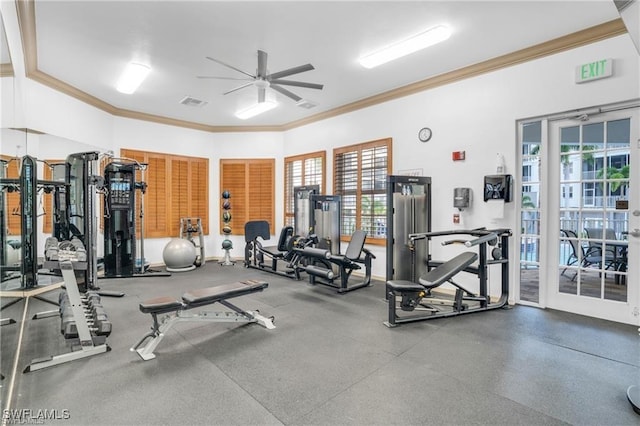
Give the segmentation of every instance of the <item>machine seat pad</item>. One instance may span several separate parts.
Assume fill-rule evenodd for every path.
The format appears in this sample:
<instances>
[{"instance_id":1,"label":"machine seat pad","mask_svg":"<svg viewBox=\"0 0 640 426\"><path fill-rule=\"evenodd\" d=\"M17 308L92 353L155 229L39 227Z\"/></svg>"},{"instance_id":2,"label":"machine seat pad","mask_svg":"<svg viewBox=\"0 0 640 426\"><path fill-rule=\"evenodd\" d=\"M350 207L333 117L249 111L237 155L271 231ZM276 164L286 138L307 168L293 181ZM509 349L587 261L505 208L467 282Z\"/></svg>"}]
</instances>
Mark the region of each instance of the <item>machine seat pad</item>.
<instances>
[{"instance_id":1,"label":"machine seat pad","mask_svg":"<svg viewBox=\"0 0 640 426\"><path fill-rule=\"evenodd\" d=\"M267 253L273 257L278 258L284 257L285 253L287 252L279 251L277 246L270 246L264 247L264 246L260 248L262 251Z\"/></svg>"},{"instance_id":2,"label":"machine seat pad","mask_svg":"<svg viewBox=\"0 0 640 426\"><path fill-rule=\"evenodd\" d=\"M424 287L420 284L411 281L405 280L391 280L387 282L387 288L393 291L402 293L405 292L413 292L424 291Z\"/></svg>"},{"instance_id":3,"label":"machine seat pad","mask_svg":"<svg viewBox=\"0 0 640 426\"><path fill-rule=\"evenodd\" d=\"M263 290L268 287L268 283L260 280L246 280L248 281L236 282L213 287L192 290L182 295L183 302L187 305L186 309L207 305L223 300L245 295Z\"/></svg>"},{"instance_id":4,"label":"machine seat pad","mask_svg":"<svg viewBox=\"0 0 640 426\"><path fill-rule=\"evenodd\" d=\"M166 297L159 297L142 302L139 304L139 308L142 313L151 313L160 314L180 310L184 308L183 303L179 301L174 298L164 296Z\"/></svg>"},{"instance_id":5,"label":"machine seat pad","mask_svg":"<svg viewBox=\"0 0 640 426\"><path fill-rule=\"evenodd\" d=\"M419 278L419 283L428 288L433 288L439 286L464 269L473 263L478 257L477 253L471 252L464 252L440 265Z\"/></svg>"}]
</instances>

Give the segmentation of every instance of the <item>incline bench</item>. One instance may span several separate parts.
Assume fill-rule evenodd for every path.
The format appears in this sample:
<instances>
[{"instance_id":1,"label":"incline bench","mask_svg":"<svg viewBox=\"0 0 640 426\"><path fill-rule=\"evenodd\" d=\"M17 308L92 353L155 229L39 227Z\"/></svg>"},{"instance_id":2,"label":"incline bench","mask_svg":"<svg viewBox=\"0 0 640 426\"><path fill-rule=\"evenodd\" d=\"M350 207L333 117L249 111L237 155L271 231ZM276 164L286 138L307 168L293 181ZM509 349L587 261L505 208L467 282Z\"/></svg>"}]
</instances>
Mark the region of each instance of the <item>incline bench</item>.
<instances>
[{"instance_id":1,"label":"incline bench","mask_svg":"<svg viewBox=\"0 0 640 426\"><path fill-rule=\"evenodd\" d=\"M261 291L268 287L268 283L257 280L248 280L213 287L193 290L184 293L180 300L170 297L160 297L142 302L139 306L141 313L150 313L154 321L150 331L130 349L136 352L144 360L149 360L155 358L154 351L169 329L177 322L190 321L196 321L257 323L268 329L274 329L273 317L267 318L259 315L257 311L245 311L229 302L228 299ZM196 313L189 313L188 310L216 303L222 304L233 311L222 312L197 311ZM158 321L158 315L167 314L162 320ZM148 342L142 346L145 341Z\"/></svg>"}]
</instances>

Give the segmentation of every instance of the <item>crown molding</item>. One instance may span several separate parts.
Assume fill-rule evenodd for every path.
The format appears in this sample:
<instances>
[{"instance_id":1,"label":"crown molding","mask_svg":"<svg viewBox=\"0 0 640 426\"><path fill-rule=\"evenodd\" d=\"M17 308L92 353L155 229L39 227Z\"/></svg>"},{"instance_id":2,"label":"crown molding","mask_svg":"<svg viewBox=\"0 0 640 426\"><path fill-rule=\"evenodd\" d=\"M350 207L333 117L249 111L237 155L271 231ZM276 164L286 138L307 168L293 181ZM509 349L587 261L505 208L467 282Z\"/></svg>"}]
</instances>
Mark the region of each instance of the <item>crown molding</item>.
<instances>
[{"instance_id":1,"label":"crown molding","mask_svg":"<svg viewBox=\"0 0 640 426\"><path fill-rule=\"evenodd\" d=\"M10 77L14 76L14 71L13 67L11 63L2 63L4 64L0 64L0 77Z\"/></svg>"},{"instance_id":2,"label":"crown molding","mask_svg":"<svg viewBox=\"0 0 640 426\"><path fill-rule=\"evenodd\" d=\"M39 70L37 66L37 53L34 0L16 0L16 4L25 60L26 77L39 82L49 87L116 116L164 124L215 133L226 132L275 132L288 130L324 120L358 110L473 77L586 45L627 33L623 20L617 19L523 49L420 81L369 97L298 120L281 125L267 126L214 126L119 108L99 99Z\"/></svg>"}]
</instances>

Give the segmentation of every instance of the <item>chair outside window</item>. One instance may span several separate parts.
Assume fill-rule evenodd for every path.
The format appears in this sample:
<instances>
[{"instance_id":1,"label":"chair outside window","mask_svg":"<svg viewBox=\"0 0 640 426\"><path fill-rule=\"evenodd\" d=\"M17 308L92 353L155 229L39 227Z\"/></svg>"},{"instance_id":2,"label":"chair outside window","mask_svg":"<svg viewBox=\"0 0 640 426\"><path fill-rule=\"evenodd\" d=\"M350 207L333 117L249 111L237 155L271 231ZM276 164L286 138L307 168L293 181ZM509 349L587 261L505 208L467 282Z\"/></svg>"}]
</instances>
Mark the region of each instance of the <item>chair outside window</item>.
<instances>
[{"instance_id":1,"label":"chair outside window","mask_svg":"<svg viewBox=\"0 0 640 426\"><path fill-rule=\"evenodd\" d=\"M610 246L606 247L604 256L602 252L602 242L590 241L589 246L587 250L594 255L598 255L604 258L606 269L617 269L618 265L617 264L619 257L615 247ZM600 240L604 239L608 241L617 240L615 230L608 228L584 228L588 240Z\"/></svg>"},{"instance_id":2,"label":"chair outside window","mask_svg":"<svg viewBox=\"0 0 640 426\"><path fill-rule=\"evenodd\" d=\"M583 268L586 268L595 265L600 269L602 268L603 260L601 247L588 247L586 248L581 245L575 232L571 230L561 230L561 234L565 237L571 248L571 253L566 262L565 267L561 274L564 275L569 266L578 265ZM604 259L605 265L605 269L609 269L612 265L608 265L606 259ZM572 282L577 278L577 270L571 279Z\"/></svg>"}]
</instances>

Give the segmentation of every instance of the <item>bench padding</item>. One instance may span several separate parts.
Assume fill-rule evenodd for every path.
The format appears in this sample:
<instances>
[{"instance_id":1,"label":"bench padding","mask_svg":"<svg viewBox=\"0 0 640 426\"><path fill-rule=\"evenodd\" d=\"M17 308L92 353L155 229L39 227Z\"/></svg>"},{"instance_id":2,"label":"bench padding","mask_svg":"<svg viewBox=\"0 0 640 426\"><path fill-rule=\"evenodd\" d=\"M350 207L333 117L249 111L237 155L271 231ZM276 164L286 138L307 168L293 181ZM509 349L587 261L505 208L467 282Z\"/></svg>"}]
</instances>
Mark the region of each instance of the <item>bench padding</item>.
<instances>
[{"instance_id":1,"label":"bench padding","mask_svg":"<svg viewBox=\"0 0 640 426\"><path fill-rule=\"evenodd\" d=\"M223 300L248 294L263 290L268 287L268 283L260 280L248 280L246 281L238 282L207 288L192 290L182 295L182 299L185 304L187 309L210 304Z\"/></svg>"},{"instance_id":2,"label":"bench padding","mask_svg":"<svg viewBox=\"0 0 640 426\"><path fill-rule=\"evenodd\" d=\"M183 303L171 297L158 297L153 299L145 301L139 304L139 308L142 313L153 313L160 314L174 311L179 310L184 308Z\"/></svg>"},{"instance_id":3,"label":"bench padding","mask_svg":"<svg viewBox=\"0 0 640 426\"><path fill-rule=\"evenodd\" d=\"M477 259L478 255L473 252L464 252L433 269L421 277L419 279L419 283L428 288L433 288L439 286L470 265Z\"/></svg>"},{"instance_id":4,"label":"bench padding","mask_svg":"<svg viewBox=\"0 0 640 426\"><path fill-rule=\"evenodd\" d=\"M252 293L263 290L268 287L268 283L258 280L248 280L246 281L231 283L213 287L192 290L187 292L182 295L182 302L171 297L159 297L139 303L139 308L142 313L160 314L174 311L183 310L215 303L219 301Z\"/></svg>"}]
</instances>

